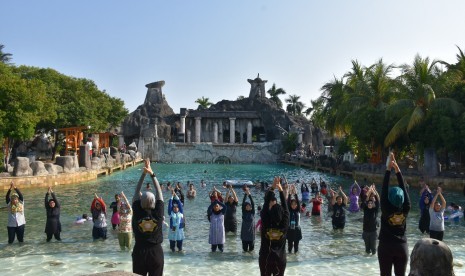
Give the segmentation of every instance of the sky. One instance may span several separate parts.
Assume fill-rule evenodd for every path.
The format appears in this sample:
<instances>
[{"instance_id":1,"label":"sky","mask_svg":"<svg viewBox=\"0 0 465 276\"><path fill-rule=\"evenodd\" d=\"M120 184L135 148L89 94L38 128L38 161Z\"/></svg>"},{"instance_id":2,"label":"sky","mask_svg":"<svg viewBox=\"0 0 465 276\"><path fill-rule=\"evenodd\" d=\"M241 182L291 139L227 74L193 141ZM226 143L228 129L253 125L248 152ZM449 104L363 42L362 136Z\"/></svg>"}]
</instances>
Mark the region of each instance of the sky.
<instances>
[{"instance_id":1,"label":"sky","mask_svg":"<svg viewBox=\"0 0 465 276\"><path fill-rule=\"evenodd\" d=\"M363 66L370 66L382 58L385 63L394 65L411 64L416 54L452 63L456 62L457 46L465 51L465 0L435 1L430 0L388 1L358 0L346 1L322 0L318 1L302 0L287 1L263 0L208 1L204 0L181 1L177 0L162 1L146 0L135 1L105 0L64 1L60 0L29 0L9 1L3 0L1 4L0 29L0 43L6 47L2 51L12 54L14 64L54 69L66 75L93 80L100 90L105 90L109 95L122 99L130 113L143 103L147 92L146 84L162 80L166 82L162 90L170 106L178 114L181 107L197 109L196 98L207 97L214 103L223 100L235 100L240 96L248 96L251 89L247 79L261 78L267 80L266 91L274 84L291 95L298 95L306 106L321 95L320 88L335 77L340 78L351 69L351 60L358 60Z\"/></svg>"}]
</instances>

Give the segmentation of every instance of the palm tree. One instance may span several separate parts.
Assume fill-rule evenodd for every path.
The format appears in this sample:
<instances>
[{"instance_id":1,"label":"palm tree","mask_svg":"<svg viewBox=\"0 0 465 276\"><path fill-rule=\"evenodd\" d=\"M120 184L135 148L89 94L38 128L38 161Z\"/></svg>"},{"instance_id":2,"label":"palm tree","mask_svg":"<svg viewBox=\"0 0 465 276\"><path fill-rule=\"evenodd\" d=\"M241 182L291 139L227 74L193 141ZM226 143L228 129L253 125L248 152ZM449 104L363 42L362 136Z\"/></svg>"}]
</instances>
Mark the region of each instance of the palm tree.
<instances>
[{"instance_id":1,"label":"palm tree","mask_svg":"<svg viewBox=\"0 0 465 276\"><path fill-rule=\"evenodd\" d=\"M335 76L334 79L321 87L322 95L316 100L311 103L314 109L311 120L317 125L326 129L332 134L342 136L345 132L345 119L348 113L346 104L348 96L346 87L342 78L338 80Z\"/></svg>"},{"instance_id":2,"label":"palm tree","mask_svg":"<svg viewBox=\"0 0 465 276\"><path fill-rule=\"evenodd\" d=\"M465 81L465 55L461 49L457 46L456 47L458 48L459 52L460 53L456 55L457 59L457 63L453 64L450 64L444 61L437 61L440 63L446 65L450 72L451 71L455 73L461 81Z\"/></svg>"},{"instance_id":3,"label":"palm tree","mask_svg":"<svg viewBox=\"0 0 465 276\"><path fill-rule=\"evenodd\" d=\"M387 65L383 63L381 58L377 63L367 68L362 68L358 63L353 61L354 66L352 73L348 73L344 76L348 76L347 85L350 88L352 95L348 102L355 110L367 108L369 106L378 110L384 109L389 103L395 91L395 86L393 81L389 76L395 66L391 65Z\"/></svg>"},{"instance_id":4,"label":"palm tree","mask_svg":"<svg viewBox=\"0 0 465 276\"><path fill-rule=\"evenodd\" d=\"M462 110L463 106L456 101L450 98L436 98L436 94L434 90L435 83L442 73L436 65L437 61L430 62L429 58L421 58L418 54L415 58L412 66L408 65L401 66L403 74L399 77L403 88L405 96L387 107L386 112L386 118L395 118L396 122L387 135L384 142L385 146L392 145L401 135L408 134L416 127L424 121L428 114L432 112L435 108L449 110L454 116L458 116Z\"/></svg>"},{"instance_id":5,"label":"palm tree","mask_svg":"<svg viewBox=\"0 0 465 276\"><path fill-rule=\"evenodd\" d=\"M283 104L282 103L281 98L280 100L279 95L283 95L287 93L286 92L284 89L280 88L276 88L276 86L274 82L271 88L266 92L272 97L270 99L274 102L275 102L278 107L278 108L282 109Z\"/></svg>"},{"instance_id":6,"label":"palm tree","mask_svg":"<svg viewBox=\"0 0 465 276\"><path fill-rule=\"evenodd\" d=\"M301 96L294 95L290 95L288 96L290 97L285 100L288 104L286 108L287 112L295 116L300 115L301 115L304 108L305 108L305 104L299 101L300 97Z\"/></svg>"},{"instance_id":7,"label":"palm tree","mask_svg":"<svg viewBox=\"0 0 465 276\"><path fill-rule=\"evenodd\" d=\"M203 109L201 108L205 109L212 105L213 103L208 100L210 99L203 96L202 97L197 99L195 102L196 103L200 104L199 105L198 109Z\"/></svg>"},{"instance_id":8,"label":"palm tree","mask_svg":"<svg viewBox=\"0 0 465 276\"><path fill-rule=\"evenodd\" d=\"M3 50L4 47L6 47L2 44L0 44L0 62L7 64L11 61L12 54L8 53L4 53Z\"/></svg>"}]
</instances>

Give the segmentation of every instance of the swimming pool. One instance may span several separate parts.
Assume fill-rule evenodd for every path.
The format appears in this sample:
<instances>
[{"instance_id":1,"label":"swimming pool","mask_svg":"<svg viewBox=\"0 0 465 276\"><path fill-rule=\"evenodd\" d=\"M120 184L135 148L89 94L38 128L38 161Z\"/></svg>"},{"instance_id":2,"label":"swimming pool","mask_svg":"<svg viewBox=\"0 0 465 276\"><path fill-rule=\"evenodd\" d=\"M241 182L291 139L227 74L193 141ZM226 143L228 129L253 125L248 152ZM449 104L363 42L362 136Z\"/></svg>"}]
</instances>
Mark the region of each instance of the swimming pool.
<instances>
[{"instance_id":1,"label":"swimming pool","mask_svg":"<svg viewBox=\"0 0 465 276\"><path fill-rule=\"evenodd\" d=\"M131 252L120 252L116 232L112 231L110 222L111 210L107 214L108 230L108 240L93 242L91 234L92 228L91 222L81 225L74 225L75 218L89 212L94 193L102 196L108 206L112 201L115 193L123 191L131 198L140 175L142 164L93 181L75 185L61 185L53 188L62 205L61 215L62 229L62 243L54 240L48 244L45 240L45 219L44 196L48 189L22 189L25 201L26 228L24 244L20 245L16 242L12 245L7 245L7 236L5 226L0 232L0 275L80 275L115 270L132 271ZM258 256L260 238L257 234L255 251L251 254L242 252L240 234L226 236L225 253L211 253L208 238L209 223L206 217L206 211L209 204L208 193L215 184L219 189L223 180L230 179L266 180L271 183L273 175L285 175L289 181L300 179L322 178L328 183L342 185L346 194L352 180L290 166L280 165L225 165L203 164L151 164L160 181L182 182L185 187L188 180L195 184L198 196L192 200L186 199L184 210L187 222L186 226L184 246L185 253L171 253L166 235L163 245L165 252L165 275L217 275L222 272L231 275L259 275ZM334 233L324 205L322 217L301 217L303 237L299 247L299 255L288 255L286 275L379 275L377 256L365 256L363 241L361 237L362 214L349 214L343 233ZM463 220L457 225L447 225L444 241L451 247L454 257L456 275L465 275L465 270L462 266L465 256L464 229ZM418 190L411 189L410 194L413 202L408 221L407 235L411 252L415 242L423 236L418 229ZM464 201L462 194L444 192L448 203L453 202L463 205ZM251 190L256 203L263 203L262 193L258 190ZM1 209L0 214L6 226L6 209ZM199 184L203 178L208 186L202 189ZM237 189L240 203L244 194ZM240 224L241 212L239 207L237 216ZM169 194L164 190L164 197L167 202ZM379 191L381 183L376 183Z\"/></svg>"}]
</instances>

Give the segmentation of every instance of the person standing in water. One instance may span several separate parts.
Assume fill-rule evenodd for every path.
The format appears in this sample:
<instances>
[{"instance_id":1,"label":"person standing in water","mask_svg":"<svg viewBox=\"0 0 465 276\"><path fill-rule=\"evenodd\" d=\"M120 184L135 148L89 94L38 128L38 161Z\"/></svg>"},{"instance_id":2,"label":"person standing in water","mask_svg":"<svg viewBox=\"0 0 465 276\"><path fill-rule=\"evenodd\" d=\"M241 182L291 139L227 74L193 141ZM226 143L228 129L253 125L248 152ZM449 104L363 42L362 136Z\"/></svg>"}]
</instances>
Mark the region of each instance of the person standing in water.
<instances>
[{"instance_id":1,"label":"person standing in water","mask_svg":"<svg viewBox=\"0 0 465 276\"><path fill-rule=\"evenodd\" d=\"M120 202L120 196L117 194L115 194L114 199L115 197L115 201L110 204L110 208L112 208L112 214L111 221L113 230L117 229L116 228L120 223L120 215L117 209L118 205Z\"/></svg>"},{"instance_id":2,"label":"person standing in water","mask_svg":"<svg viewBox=\"0 0 465 276\"><path fill-rule=\"evenodd\" d=\"M377 225L377 220L379 208L379 196L377 192L374 184L368 188L366 195L366 201L363 205L363 210L364 214L363 219L363 232L362 237L364 241L365 245L365 252L368 254L376 254Z\"/></svg>"},{"instance_id":3,"label":"person standing in water","mask_svg":"<svg viewBox=\"0 0 465 276\"><path fill-rule=\"evenodd\" d=\"M429 228L430 234L430 238L435 239L442 241L443 239L445 229L444 222L444 213L446 206L446 201L442 194L442 188L438 186L436 194L433 199L431 203L429 210L430 218L430 224ZM441 202L439 204L438 198L440 198Z\"/></svg>"},{"instance_id":4,"label":"person standing in water","mask_svg":"<svg viewBox=\"0 0 465 276\"><path fill-rule=\"evenodd\" d=\"M286 258L286 237L289 226L289 213L283 189L281 185L281 181L280 177L274 177L273 184L270 190L267 191L265 195L265 200L261 214L262 225L261 238L261 242L259 254L259 261L260 273L265 276L272 275L279 276L284 275L287 263ZM278 205L275 193L276 188L279 191L280 201Z\"/></svg>"},{"instance_id":5,"label":"person standing in water","mask_svg":"<svg viewBox=\"0 0 465 276\"><path fill-rule=\"evenodd\" d=\"M331 190L332 196L331 203L333 211L332 218L332 225L334 230L343 229L344 229L346 221L346 213L345 209L348 200L347 197L343 191L341 186L340 185L339 190L339 191L342 195L337 195L336 191Z\"/></svg>"},{"instance_id":6,"label":"person standing in water","mask_svg":"<svg viewBox=\"0 0 465 276\"><path fill-rule=\"evenodd\" d=\"M91 205L91 207L92 219L94 224L92 232L93 239L96 240L102 238L104 241L107 237L107 233L106 210L106 205L102 198L95 194L94 199Z\"/></svg>"},{"instance_id":7,"label":"person standing in water","mask_svg":"<svg viewBox=\"0 0 465 276\"><path fill-rule=\"evenodd\" d=\"M255 232L255 224L254 220L255 214L255 207L253 199L250 193L250 190L247 186L243 188L245 192L242 204L242 217L241 234L241 238L244 252L249 252L254 250ZM248 196L250 202L246 202Z\"/></svg>"},{"instance_id":8,"label":"person standing in water","mask_svg":"<svg viewBox=\"0 0 465 276\"><path fill-rule=\"evenodd\" d=\"M132 241L132 218L133 212L131 206L123 191L119 196L120 200L117 207L119 215L120 221L118 228L118 239L121 250L126 250L126 249L130 250Z\"/></svg>"},{"instance_id":9,"label":"person standing in water","mask_svg":"<svg viewBox=\"0 0 465 276\"><path fill-rule=\"evenodd\" d=\"M209 207L207 211L207 216L210 223L209 236L209 244L211 244L211 251L215 253L217 249L222 253L224 249L225 237L225 232L224 219L226 211L226 205L222 202L218 200L217 193L214 193L213 201Z\"/></svg>"},{"instance_id":10,"label":"person standing in water","mask_svg":"<svg viewBox=\"0 0 465 276\"><path fill-rule=\"evenodd\" d=\"M231 232L235 234L236 234L237 230L237 219L236 214L237 210L238 202L237 194L236 193L231 185L228 185L228 191L226 194L226 198L227 200L225 204L226 206L226 211L224 219L224 223L225 231L226 233Z\"/></svg>"},{"instance_id":11,"label":"person standing in water","mask_svg":"<svg viewBox=\"0 0 465 276\"><path fill-rule=\"evenodd\" d=\"M185 224L183 212L183 205L179 199L177 194L172 189L172 195L169 201L168 206L168 214L170 217L170 223L169 225L170 229L168 234L168 238L170 242L170 248L172 252L175 252L175 248L177 246L178 252L182 252L183 241L185 237L184 234L184 228Z\"/></svg>"},{"instance_id":12,"label":"person standing in water","mask_svg":"<svg viewBox=\"0 0 465 276\"><path fill-rule=\"evenodd\" d=\"M408 249L407 238L405 234L407 217L411 207L410 199L405 187L403 176L392 152L388 155L387 166L383 182L380 201L381 211L381 224L379 236L378 255L378 260L380 268L380 275L391 275L393 265L395 275L405 275L408 259ZM395 187L389 187L391 168L395 168L396 177L399 185Z\"/></svg>"},{"instance_id":13,"label":"person standing in water","mask_svg":"<svg viewBox=\"0 0 465 276\"><path fill-rule=\"evenodd\" d=\"M19 189L11 181L10 187L6 194L6 201L8 213L8 222L7 226L8 234L8 243L10 244L14 243L15 235L21 244L24 240L25 224L26 224L24 212L24 201L23 196Z\"/></svg>"},{"instance_id":14,"label":"person standing in water","mask_svg":"<svg viewBox=\"0 0 465 276\"><path fill-rule=\"evenodd\" d=\"M45 231L47 238L48 243L52 238L53 235L57 241L61 241L60 232L61 232L60 211L60 204L55 195L55 194L50 186L45 196L45 206L47 218L46 223ZM49 199L49 195L51 195L52 199Z\"/></svg>"},{"instance_id":15,"label":"person standing in water","mask_svg":"<svg viewBox=\"0 0 465 276\"><path fill-rule=\"evenodd\" d=\"M135 238L135 243L132 254L133 272L140 275L152 275L159 276L163 275L164 263L164 256L161 244L163 240L162 228L164 212L164 204L163 197L160 185L150 166L150 160L146 159L144 162L144 169L135 190L132 206L133 211L132 226ZM141 194L142 184L147 173L151 177L155 192L155 196L151 191L146 191Z\"/></svg>"}]
</instances>

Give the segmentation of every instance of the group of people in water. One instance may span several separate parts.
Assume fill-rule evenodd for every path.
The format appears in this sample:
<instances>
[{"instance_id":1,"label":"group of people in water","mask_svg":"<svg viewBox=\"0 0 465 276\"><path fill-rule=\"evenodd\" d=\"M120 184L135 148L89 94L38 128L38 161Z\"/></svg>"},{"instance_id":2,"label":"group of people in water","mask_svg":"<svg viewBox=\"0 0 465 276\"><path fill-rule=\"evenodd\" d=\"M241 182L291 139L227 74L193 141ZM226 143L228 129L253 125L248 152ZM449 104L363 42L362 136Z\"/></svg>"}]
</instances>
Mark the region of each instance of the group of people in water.
<instances>
[{"instance_id":1,"label":"group of people in water","mask_svg":"<svg viewBox=\"0 0 465 276\"><path fill-rule=\"evenodd\" d=\"M352 185L347 196L341 187L334 189L322 181L318 185L314 179L309 187L306 183L290 184L284 177L274 177L272 185L264 190L264 205L257 208L249 186L243 187L244 194L241 205L242 215L242 224L240 228L240 236L244 253L254 251L256 233L260 232L261 239L258 259L261 275L283 275L286 268L286 253L298 253L300 239L302 241L301 214L308 216L321 216L325 196L328 201L328 210L331 215L332 228L337 231L344 229L346 221L346 212L363 212L363 225L362 234L367 254L378 254L381 275L390 275L393 266L396 275L404 275L407 267L408 253L407 239L405 234L407 217L411 208L410 198L400 170L392 153L390 153L380 195L374 184L359 186L357 182ZM185 237L184 194L182 186L179 182L173 187L166 185L166 191L170 192L166 219L162 188L150 166L150 161L146 160L131 203L123 192L115 195L115 201L109 205L112 210L111 223L114 230L118 231L118 239L121 250L131 250L133 235L135 239L132 255L134 273L145 275L163 275L164 257L161 245L163 238L163 225L167 226L169 245L170 250L182 252ZM223 198L222 193L214 187L210 194L210 203L206 213L210 224L208 241L212 252L223 252L227 232L236 234L238 230L238 221L236 215L239 199L234 188L226 184L226 193ZM428 232L432 238L442 240L444 235L444 212L446 203L440 186L434 195L426 184L421 191L420 203L421 215L419 227L422 232ZM23 195L12 182L6 196L8 212L8 243L12 244L16 236L19 242L23 242L25 224ZM50 186L45 196L45 206L47 217L45 229L47 243L53 238L61 241L60 203ZM93 221L92 238L97 239L107 239L107 209L104 200L96 194L90 207ZM193 184L188 182L187 198L196 198L196 192ZM392 168L395 172L398 185L391 188L389 184ZM153 188L148 182L146 188L142 193L142 187L146 175L150 176ZM306 211L307 204L312 204L312 211ZM381 209L380 224L377 216ZM297 191L300 184L301 199ZM86 216L77 223L87 220ZM461 217L457 214L452 220Z\"/></svg>"}]
</instances>

